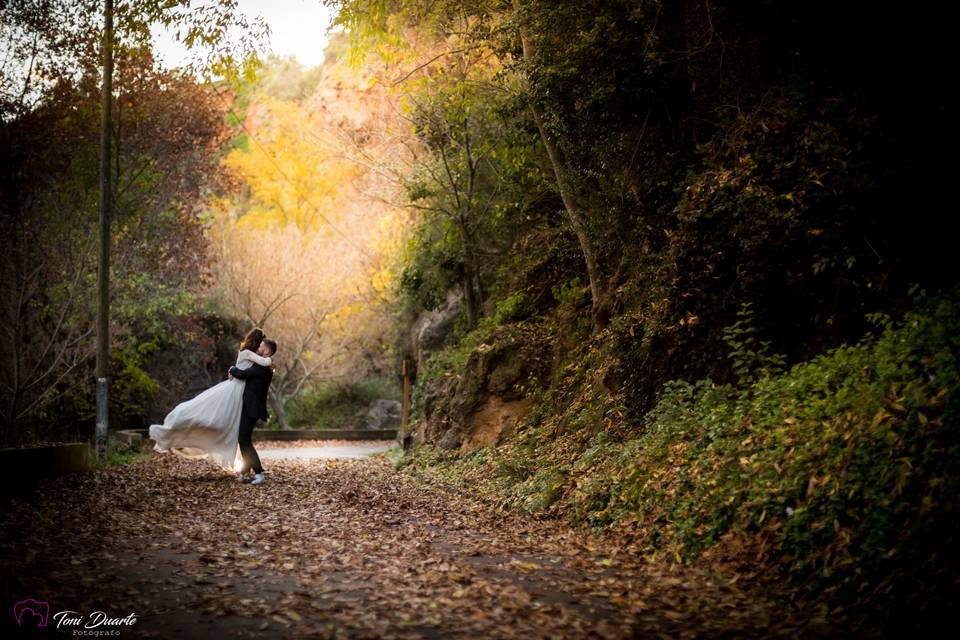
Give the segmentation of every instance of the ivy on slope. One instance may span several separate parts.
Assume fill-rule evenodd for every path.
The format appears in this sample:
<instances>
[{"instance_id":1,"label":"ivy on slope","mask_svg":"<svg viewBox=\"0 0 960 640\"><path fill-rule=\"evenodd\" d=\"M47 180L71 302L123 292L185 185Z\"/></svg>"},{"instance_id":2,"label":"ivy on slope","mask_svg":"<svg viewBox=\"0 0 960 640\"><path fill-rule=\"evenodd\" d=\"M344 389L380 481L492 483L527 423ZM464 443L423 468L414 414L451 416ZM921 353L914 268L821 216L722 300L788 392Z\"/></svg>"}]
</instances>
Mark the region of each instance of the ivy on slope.
<instances>
[{"instance_id":1,"label":"ivy on slope","mask_svg":"<svg viewBox=\"0 0 960 640\"><path fill-rule=\"evenodd\" d=\"M618 402L598 384L605 361L595 344L579 362L565 370L524 425L504 444L463 455L421 448L405 463L422 466L515 508L564 515L574 522L597 529L616 528L637 537L648 551L688 562L697 559L721 561L770 580L783 580L803 593L889 629L904 610L925 612L922 618L932 624L957 594L957 505L960 492L960 434L957 421L960 398L960 290L918 302L913 310L895 323L882 313L871 316L876 332L784 371L774 366L739 367L742 376L736 385L676 380L665 385L657 403L639 427L628 429L617 423ZM732 340L732 357L740 362L778 363L750 341Z\"/></svg>"}]
</instances>

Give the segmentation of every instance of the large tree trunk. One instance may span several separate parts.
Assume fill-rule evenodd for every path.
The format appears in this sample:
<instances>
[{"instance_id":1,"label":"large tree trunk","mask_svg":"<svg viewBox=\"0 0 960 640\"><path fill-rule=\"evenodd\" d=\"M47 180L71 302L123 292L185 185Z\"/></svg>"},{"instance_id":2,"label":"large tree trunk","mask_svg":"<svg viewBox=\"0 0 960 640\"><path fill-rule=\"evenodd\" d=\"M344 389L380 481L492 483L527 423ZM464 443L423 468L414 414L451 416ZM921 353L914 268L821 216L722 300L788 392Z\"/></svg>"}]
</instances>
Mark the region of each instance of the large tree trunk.
<instances>
[{"instance_id":1,"label":"large tree trunk","mask_svg":"<svg viewBox=\"0 0 960 640\"><path fill-rule=\"evenodd\" d=\"M274 392L272 389L268 391L268 398L270 406L273 411L282 430L291 430L292 428L288 421L285 411L285 403L278 393Z\"/></svg>"},{"instance_id":2,"label":"large tree trunk","mask_svg":"<svg viewBox=\"0 0 960 640\"><path fill-rule=\"evenodd\" d=\"M532 99L530 105L534 119L554 171L559 191L570 223L578 239L585 262L591 290L593 331L597 332L605 327L609 320L610 311L608 297L603 287L603 275L587 227L588 213L580 203L581 199L573 185L561 150L548 134L543 124L542 108ZM534 47L526 26L521 23L519 30L524 59L529 62L535 54ZM513 0L514 9L519 12L520 0Z\"/></svg>"}]
</instances>

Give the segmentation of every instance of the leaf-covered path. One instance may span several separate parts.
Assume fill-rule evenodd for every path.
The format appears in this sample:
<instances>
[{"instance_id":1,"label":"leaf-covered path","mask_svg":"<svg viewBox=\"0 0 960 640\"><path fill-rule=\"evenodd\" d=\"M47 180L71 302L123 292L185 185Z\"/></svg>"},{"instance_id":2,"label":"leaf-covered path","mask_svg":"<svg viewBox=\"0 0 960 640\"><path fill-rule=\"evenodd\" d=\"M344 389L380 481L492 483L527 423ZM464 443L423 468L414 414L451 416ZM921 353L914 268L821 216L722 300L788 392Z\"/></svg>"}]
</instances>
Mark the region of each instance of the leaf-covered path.
<instances>
[{"instance_id":1,"label":"leaf-covered path","mask_svg":"<svg viewBox=\"0 0 960 640\"><path fill-rule=\"evenodd\" d=\"M824 631L799 613L698 571L648 563L609 540L586 537L557 522L504 513L394 469L385 457L330 461L270 460L267 482L259 487L240 483L209 464L153 454L149 460L81 476L50 481L43 490L17 502L3 517L2 578L5 602L30 597L49 601L52 610L103 611L118 617L135 611L138 623L120 637L221 638L565 638L813 636Z\"/></svg>"}]
</instances>

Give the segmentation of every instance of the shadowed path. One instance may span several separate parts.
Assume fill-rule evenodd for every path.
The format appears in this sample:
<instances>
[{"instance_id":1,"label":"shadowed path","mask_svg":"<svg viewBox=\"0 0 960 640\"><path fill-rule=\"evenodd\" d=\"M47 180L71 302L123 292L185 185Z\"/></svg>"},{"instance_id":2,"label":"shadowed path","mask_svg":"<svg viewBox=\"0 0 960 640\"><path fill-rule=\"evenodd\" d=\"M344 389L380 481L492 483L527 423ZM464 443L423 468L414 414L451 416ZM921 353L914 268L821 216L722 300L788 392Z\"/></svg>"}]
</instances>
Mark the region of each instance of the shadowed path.
<instances>
[{"instance_id":1,"label":"shadowed path","mask_svg":"<svg viewBox=\"0 0 960 640\"><path fill-rule=\"evenodd\" d=\"M3 629L5 636L13 624L10 605L24 596L49 601L52 610L103 611L118 617L135 611L138 622L119 637L174 638L495 638L766 637L783 634L809 638L823 631L801 613L699 571L647 562L612 542L582 536L559 522L505 514L470 499L454 495L397 470L382 456L349 460L270 460L267 483L254 488L207 464L153 453L147 461L47 483L41 491L17 502L3 517L2 559ZM31 630L29 637L58 637L66 632Z\"/></svg>"}]
</instances>

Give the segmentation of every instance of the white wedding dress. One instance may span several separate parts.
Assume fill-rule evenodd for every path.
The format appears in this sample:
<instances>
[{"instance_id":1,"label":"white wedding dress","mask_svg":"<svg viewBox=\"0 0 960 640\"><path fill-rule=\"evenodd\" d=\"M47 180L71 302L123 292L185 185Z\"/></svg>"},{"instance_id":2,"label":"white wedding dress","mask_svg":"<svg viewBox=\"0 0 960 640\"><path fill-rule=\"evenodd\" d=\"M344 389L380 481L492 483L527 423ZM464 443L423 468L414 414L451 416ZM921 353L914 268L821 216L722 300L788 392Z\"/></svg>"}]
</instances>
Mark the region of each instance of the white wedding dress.
<instances>
[{"instance_id":1,"label":"white wedding dress","mask_svg":"<svg viewBox=\"0 0 960 640\"><path fill-rule=\"evenodd\" d=\"M242 460L238 443L239 427L245 381L235 378L225 380L189 400L179 404L166 416L162 425L154 424L149 427L149 437L155 441L154 451L162 452L171 451L176 454L191 459L211 459L225 470L237 470ZM237 369L247 369L254 363L269 367L273 360L246 349L239 352L236 364Z\"/></svg>"}]
</instances>

